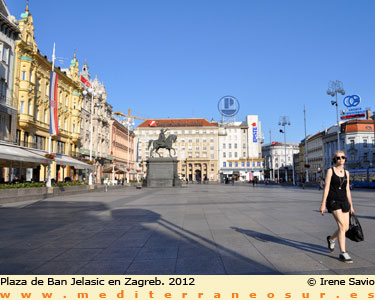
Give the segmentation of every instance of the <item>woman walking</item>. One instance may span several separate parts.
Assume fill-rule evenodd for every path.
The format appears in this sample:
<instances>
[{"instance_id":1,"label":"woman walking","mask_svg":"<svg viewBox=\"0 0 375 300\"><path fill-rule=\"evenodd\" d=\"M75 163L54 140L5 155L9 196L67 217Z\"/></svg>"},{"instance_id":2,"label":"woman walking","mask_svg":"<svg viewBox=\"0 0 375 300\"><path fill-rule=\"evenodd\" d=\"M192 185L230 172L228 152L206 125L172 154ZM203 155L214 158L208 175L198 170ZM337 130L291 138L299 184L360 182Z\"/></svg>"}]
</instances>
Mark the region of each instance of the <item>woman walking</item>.
<instances>
[{"instance_id":1,"label":"woman walking","mask_svg":"<svg viewBox=\"0 0 375 300\"><path fill-rule=\"evenodd\" d=\"M351 195L349 184L349 172L343 168L347 158L343 151L338 151L334 154L333 161L333 167L327 170L323 197L320 209L323 216L327 207L329 213L332 213L335 220L338 226L338 228L332 236L327 236L328 248L330 252L334 252L335 242L337 239L338 241L341 252L339 256L340 260L347 263L353 263L352 259L346 251L345 238L345 234L349 227L349 212L354 214L354 210Z\"/></svg>"}]
</instances>

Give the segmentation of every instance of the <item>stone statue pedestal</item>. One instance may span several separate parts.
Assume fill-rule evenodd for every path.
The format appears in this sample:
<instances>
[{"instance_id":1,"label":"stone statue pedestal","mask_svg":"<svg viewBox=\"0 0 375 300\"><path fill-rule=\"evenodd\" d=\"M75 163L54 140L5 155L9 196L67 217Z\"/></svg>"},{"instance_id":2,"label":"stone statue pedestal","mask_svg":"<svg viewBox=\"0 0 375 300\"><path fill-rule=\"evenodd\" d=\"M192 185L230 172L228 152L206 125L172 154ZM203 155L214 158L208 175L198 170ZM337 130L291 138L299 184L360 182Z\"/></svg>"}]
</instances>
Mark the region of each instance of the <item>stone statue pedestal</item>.
<instances>
[{"instance_id":1,"label":"stone statue pedestal","mask_svg":"<svg viewBox=\"0 0 375 300\"><path fill-rule=\"evenodd\" d=\"M177 171L177 166L178 160L175 158L165 157L167 158L149 158L147 161L147 176L143 183L143 187L157 187L161 188L170 187L181 187L181 182L178 176Z\"/></svg>"}]
</instances>

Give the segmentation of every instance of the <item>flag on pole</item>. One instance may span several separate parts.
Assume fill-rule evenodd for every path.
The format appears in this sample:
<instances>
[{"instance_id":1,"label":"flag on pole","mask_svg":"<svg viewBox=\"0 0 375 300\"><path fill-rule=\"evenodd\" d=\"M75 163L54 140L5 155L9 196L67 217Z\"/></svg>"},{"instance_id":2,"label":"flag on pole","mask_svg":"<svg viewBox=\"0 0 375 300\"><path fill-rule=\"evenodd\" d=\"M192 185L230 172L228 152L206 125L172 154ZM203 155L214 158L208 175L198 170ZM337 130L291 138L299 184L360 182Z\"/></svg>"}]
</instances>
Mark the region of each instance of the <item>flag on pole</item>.
<instances>
[{"instance_id":1,"label":"flag on pole","mask_svg":"<svg viewBox=\"0 0 375 300\"><path fill-rule=\"evenodd\" d=\"M58 124L58 74L53 71L51 71L50 83L49 98L50 118L50 128L49 133L52 135L59 135Z\"/></svg>"}]
</instances>

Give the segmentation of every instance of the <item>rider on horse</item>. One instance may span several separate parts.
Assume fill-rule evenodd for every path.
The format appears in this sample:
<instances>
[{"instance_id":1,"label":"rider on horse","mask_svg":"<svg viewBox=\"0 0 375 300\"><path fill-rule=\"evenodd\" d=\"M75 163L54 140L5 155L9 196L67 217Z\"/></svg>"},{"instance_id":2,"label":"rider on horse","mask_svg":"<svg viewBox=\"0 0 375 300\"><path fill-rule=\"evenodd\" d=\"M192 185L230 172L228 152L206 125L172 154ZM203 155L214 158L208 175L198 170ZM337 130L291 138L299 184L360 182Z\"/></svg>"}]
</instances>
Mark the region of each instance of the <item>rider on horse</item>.
<instances>
[{"instance_id":1,"label":"rider on horse","mask_svg":"<svg viewBox=\"0 0 375 300\"><path fill-rule=\"evenodd\" d=\"M166 141L165 134L168 130L169 129L163 129L163 127L160 131L160 133L157 141L158 145L163 145L165 142Z\"/></svg>"}]
</instances>

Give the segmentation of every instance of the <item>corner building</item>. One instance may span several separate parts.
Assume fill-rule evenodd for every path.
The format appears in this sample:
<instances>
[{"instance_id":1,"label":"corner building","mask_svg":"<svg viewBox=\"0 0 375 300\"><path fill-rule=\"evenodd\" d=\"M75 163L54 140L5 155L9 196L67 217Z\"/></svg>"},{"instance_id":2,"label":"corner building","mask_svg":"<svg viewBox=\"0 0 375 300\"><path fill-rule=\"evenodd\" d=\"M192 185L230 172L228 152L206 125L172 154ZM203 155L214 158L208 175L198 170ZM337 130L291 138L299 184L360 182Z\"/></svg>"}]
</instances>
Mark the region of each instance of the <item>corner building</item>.
<instances>
[{"instance_id":1,"label":"corner building","mask_svg":"<svg viewBox=\"0 0 375 300\"><path fill-rule=\"evenodd\" d=\"M144 122L135 129L135 144L137 148L135 159L145 173L146 161L150 156L150 149L148 149L149 140L157 140L161 129L168 129L166 137L171 134L177 135L177 141L172 145L176 150L177 159L179 160L178 167L178 175L182 180L197 181L204 180L205 176L210 181L218 181L218 132L219 130L217 122L210 122L205 119L161 119L157 120L148 120ZM160 148L159 153L164 157L169 157L169 151ZM156 153L153 157L159 157ZM174 154L172 150L171 154Z\"/></svg>"},{"instance_id":2,"label":"corner building","mask_svg":"<svg viewBox=\"0 0 375 300\"><path fill-rule=\"evenodd\" d=\"M27 7L25 12L21 16L18 27L20 31L20 39L16 44L15 79L14 83L13 96L18 102L18 120L16 138L17 144L23 147L34 149L42 155L48 153L48 145L50 121L49 103L50 77L52 64L45 55L41 54L35 41L33 19ZM51 178L57 181L62 181L66 176L74 180L78 179L78 170L84 169L87 165L73 158L78 158L79 153L81 112L81 87L79 76L78 62L74 54L69 69L65 71L55 66L55 71L58 75L58 126L60 134L52 137L51 153L56 153L56 158L52 165ZM42 165L25 174L27 180L42 181L46 179L46 166Z\"/></svg>"}]
</instances>

